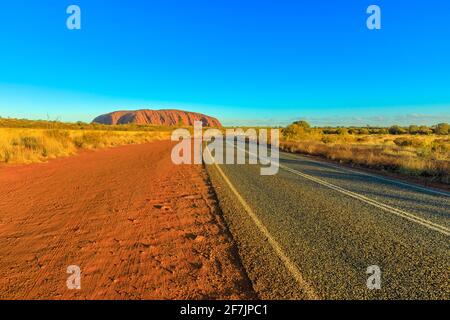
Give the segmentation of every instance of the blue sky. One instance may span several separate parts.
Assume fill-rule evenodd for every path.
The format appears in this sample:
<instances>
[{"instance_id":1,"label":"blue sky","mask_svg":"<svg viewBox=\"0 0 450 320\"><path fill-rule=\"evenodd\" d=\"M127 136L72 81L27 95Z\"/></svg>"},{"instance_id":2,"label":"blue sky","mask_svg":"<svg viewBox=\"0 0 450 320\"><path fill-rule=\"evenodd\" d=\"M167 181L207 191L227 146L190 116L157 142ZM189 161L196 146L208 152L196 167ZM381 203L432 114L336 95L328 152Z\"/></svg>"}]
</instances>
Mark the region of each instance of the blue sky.
<instances>
[{"instance_id":1,"label":"blue sky","mask_svg":"<svg viewBox=\"0 0 450 320\"><path fill-rule=\"evenodd\" d=\"M273 125L286 124L300 118L309 120L316 125L338 125L433 124L450 119L450 1L444 0L369 0L303 0L178 0L69 0L2 1L0 5L0 116L91 121L96 115L120 109L158 108L175 108L201 112L218 117L225 125ZM371 4L380 5L382 12L382 30L371 31L366 28L366 9ZM68 30L66 26L66 8L71 4L79 5L82 12L82 30Z\"/></svg>"}]
</instances>

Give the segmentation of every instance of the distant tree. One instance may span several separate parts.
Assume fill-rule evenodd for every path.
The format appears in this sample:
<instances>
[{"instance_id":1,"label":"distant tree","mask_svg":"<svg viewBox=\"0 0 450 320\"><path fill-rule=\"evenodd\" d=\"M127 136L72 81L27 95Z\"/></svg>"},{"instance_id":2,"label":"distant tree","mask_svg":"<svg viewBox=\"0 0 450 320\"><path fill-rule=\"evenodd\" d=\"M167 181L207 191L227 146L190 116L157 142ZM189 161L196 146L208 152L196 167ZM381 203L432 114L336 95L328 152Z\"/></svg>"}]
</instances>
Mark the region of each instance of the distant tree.
<instances>
[{"instance_id":1,"label":"distant tree","mask_svg":"<svg viewBox=\"0 0 450 320\"><path fill-rule=\"evenodd\" d=\"M389 133L395 135L403 134L406 133L406 130L403 128L397 125L396 125L389 127Z\"/></svg>"},{"instance_id":2,"label":"distant tree","mask_svg":"<svg viewBox=\"0 0 450 320\"><path fill-rule=\"evenodd\" d=\"M410 125L408 129L409 133L412 134L418 134L419 132L419 126L415 125Z\"/></svg>"},{"instance_id":3,"label":"distant tree","mask_svg":"<svg viewBox=\"0 0 450 320\"><path fill-rule=\"evenodd\" d=\"M295 139L300 137L311 130L310 127L309 123L303 120L299 121L297 121L293 123L284 129L282 131L282 135L287 139Z\"/></svg>"},{"instance_id":4,"label":"distant tree","mask_svg":"<svg viewBox=\"0 0 450 320\"><path fill-rule=\"evenodd\" d=\"M432 133L433 132L432 129L426 126L420 126L419 129L419 133L423 135L427 135Z\"/></svg>"},{"instance_id":5,"label":"distant tree","mask_svg":"<svg viewBox=\"0 0 450 320\"><path fill-rule=\"evenodd\" d=\"M327 128L323 128L322 130L323 134L331 134L335 133L336 130L328 127Z\"/></svg>"},{"instance_id":6,"label":"distant tree","mask_svg":"<svg viewBox=\"0 0 450 320\"><path fill-rule=\"evenodd\" d=\"M441 123L437 125L436 124L435 132L436 134L441 135L448 135L450 131L450 125L447 123Z\"/></svg>"},{"instance_id":7,"label":"distant tree","mask_svg":"<svg viewBox=\"0 0 450 320\"><path fill-rule=\"evenodd\" d=\"M368 128L362 128L360 129L359 130L359 134L364 135L368 135L370 132Z\"/></svg>"},{"instance_id":8,"label":"distant tree","mask_svg":"<svg viewBox=\"0 0 450 320\"><path fill-rule=\"evenodd\" d=\"M293 124L303 128L305 129L309 129L311 127L309 123L308 122L304 120L299 120L301 121L295 121Z\"/></svg>"}]
</instances>

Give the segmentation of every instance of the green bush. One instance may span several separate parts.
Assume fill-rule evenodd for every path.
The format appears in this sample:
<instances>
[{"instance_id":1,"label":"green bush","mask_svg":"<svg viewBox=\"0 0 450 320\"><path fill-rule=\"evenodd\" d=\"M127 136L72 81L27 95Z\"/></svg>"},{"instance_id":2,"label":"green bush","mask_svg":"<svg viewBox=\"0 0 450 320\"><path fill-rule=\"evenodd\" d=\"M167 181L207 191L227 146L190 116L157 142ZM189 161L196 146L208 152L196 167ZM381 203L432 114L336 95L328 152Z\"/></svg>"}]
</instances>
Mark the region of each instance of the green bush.
<instances>
[{"instance_id":1,"label":"green bush","mask_svg":"<svg viewBox=\"0 0 450 320\"><path fill-rule=\"evenodd\" d=\"M426 126L420 126L419 129L419 133L423 135L427 135L432 133L433 131L432 129Z\"/></svg>"},{"instance_id":2,"label":"green bush","mask_svg":"<svg viewBox=\"0 0 450 320\"><path fill-rule=\"evenodd\" d=\"M298 126L306 130L309 129L310 129L310 125L307 121L303 120L299 120L301 121L297 121L293 123L293 124Z\"/></svg>"},{"instance_id":3,"label":"green bush","mask_svg":"<svg viewBox=\"0 0 450 320\"><path fill-rule=\"evenodd\" d=\"M367 135L371 132L368 131L370 130L366 128L363 128L359 129L358 135L359 134L363 135Z\"/></svg>"},{"instance_id":4,"label":"green bush","mask_svg":"<svg viewBox=\"0 0 450 320\"><path fill-rule=\"evenodd\" d=\"M405 134L406 132L407 131L403 128L397 125L396 125L389 127L389 133L394 135Z\"/></svg>"},{"instance_id":5,"label":"green bush","mask_svg":"<svg viewBox=\"0 0 450 320\"><path fill-rule=\"evenodd\" d=\"M419 132L419 126L415 125L410 125L408 129L409 133L412 134L418 134Z\"/></svg>"},{"instance_id":6,"label":"green bush","mask_svg":"<svg viewBox=\"0 0 450 320\"><path fill-rule=\"evenodd\" d=\"M411 146L413 145L413 141L411 139L403 138L398 138L394 140L394 143L398 146L404 147Z\"/></svg>"}]
</instances>

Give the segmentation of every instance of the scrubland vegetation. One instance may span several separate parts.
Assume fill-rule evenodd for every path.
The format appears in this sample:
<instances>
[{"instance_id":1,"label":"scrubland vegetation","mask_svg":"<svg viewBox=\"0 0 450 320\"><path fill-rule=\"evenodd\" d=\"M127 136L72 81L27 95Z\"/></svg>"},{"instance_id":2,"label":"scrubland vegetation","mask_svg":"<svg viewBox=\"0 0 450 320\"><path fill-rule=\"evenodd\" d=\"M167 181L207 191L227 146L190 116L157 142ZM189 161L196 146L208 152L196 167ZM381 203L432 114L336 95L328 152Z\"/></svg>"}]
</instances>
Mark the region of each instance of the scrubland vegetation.
<instances>
[{"instance_id":1,"label":"scrubland vegetation","mask_svg":"<svg viewBox=\"0 0 450 320\"><path fill-rule=\"evenodd\" d=\"M444 123L431 127L413 125L408 127L394 126L387 128L311 128L306 121L298 121L283 129L282 134L281 149L286 151L318 156L334 161L397 173L429 180L435 182L450 184L450 144L449 125Z\"/></svg>"},{"instance_id":2,"label":"scrubland vegetation","mask_svg":"<svg viewBox=\"0 0 450 320\"><path fill-rule=\"evenodd\" d=\"M51 129L74 130L84 130L107 131L168 131L171 129L164 126L132 124L120 125L107 125L95 123L88 123L82 122L70 123L57 121L41 120L14 119L8 118L0 118L0 128L16 128L39 129Z\"/></svg>"},{"instance_id":3,"label":"scrubland vegetation","mask_svg":"<svg viewBox=\"0 0 450 320\"><path fill-rule=\"evenodd\" d=\"M387 128L361 127L314 128L304 121L298 121L282 129L280 146L281 150L317 156L342 163L398 173L442 183L450 184L450 130L448 124L442 123L432 127L412 125L408 127L394 126ZM71 155L82 149L94 149L121 145L147 142L153 140L170 138L173 128L149 125L108 125L79 123L66 123L54 121L37 121L0 118L0 163L27 163L44 161L51 158Z\"/></svg>"},{"instance_id":4,"label":"scrubland vegetation","mask_svg":"<svg viewBox=\"0 0 450 320\"><path fill-rule=\"evenodd\" d=\"M0 119L0 163L28 163L45 161L52 158L72 155L83 149L96 149L115 146L148 142L154 140L169 138L171 132L168 128L152 126L137 126L133 125L115 126L111 126L79 123L75 124L49 121L37 121L10 119Z\"/></svg>"}]
</instances>

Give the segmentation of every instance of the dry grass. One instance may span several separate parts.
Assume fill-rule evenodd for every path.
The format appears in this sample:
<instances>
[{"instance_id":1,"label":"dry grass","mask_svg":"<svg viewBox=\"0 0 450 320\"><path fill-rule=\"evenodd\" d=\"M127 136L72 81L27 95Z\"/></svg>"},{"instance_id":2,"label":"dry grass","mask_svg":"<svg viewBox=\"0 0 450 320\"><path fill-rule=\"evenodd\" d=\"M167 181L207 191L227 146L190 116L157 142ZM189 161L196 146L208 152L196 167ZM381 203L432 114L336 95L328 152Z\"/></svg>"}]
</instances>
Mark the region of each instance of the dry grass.
<instances>
[{"instance_id":1,"label":"dry grass","mask_svg":"<svg viewBox=\"0 0 450 320\"><path fill-rule=\"evenodd\" d=\"M129 144L145 143L154 140L168 139L170 136L170 131L112 131L88 130L37 129L20 128L0 128L0 163L26 163L41 162L53 158L67 156L75 154L79 149L96 149Z\"/></svg>"},{"instance_id":2,"label":"dry grass","mask_svg":"<svg viewBox=\"0 0 450 320\"><path fill-rule=\"evenodd\" d=\"M391 171L410 176L425 178L433 181L450 184L450 136L428 135L421 136L413 135L393 135L385 134L367 135L335 134L322 134L320 130L311 130L293 139L286 139L280 143L282 150L318 156L343 163L353 164L381 170Z\"/></svg>"},{"instance_id":3,"label":"dry grass","mask_svg":"<svg viewBox=\"0 0 450 320\"><path fill-rule=\"evenodd\" d=\"M31 120L25 119L3 118L0 117L0 128L45 129L75 130L106 131L151 131L156 132L167 131L172 128L165 126L146 124L141 125L137 124L108 125L102 124L78 122L74 123L45 120Z\"/></svg>"}]
</instances>

